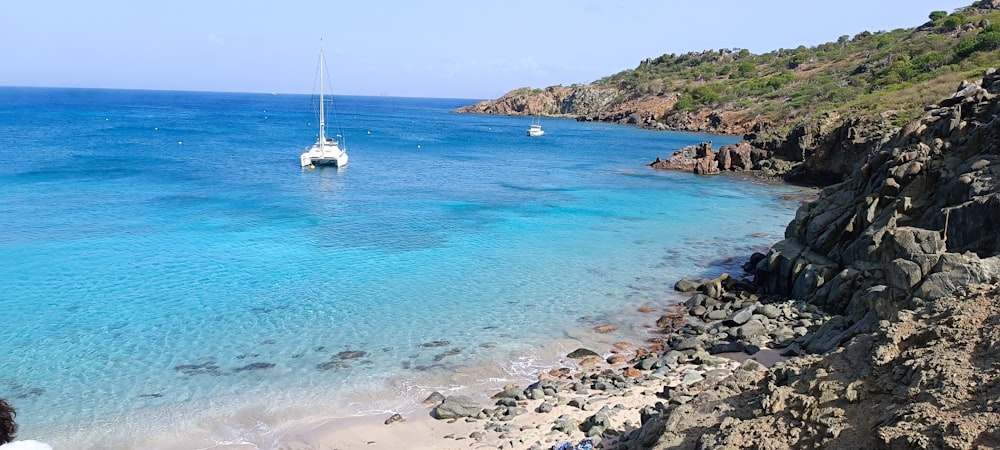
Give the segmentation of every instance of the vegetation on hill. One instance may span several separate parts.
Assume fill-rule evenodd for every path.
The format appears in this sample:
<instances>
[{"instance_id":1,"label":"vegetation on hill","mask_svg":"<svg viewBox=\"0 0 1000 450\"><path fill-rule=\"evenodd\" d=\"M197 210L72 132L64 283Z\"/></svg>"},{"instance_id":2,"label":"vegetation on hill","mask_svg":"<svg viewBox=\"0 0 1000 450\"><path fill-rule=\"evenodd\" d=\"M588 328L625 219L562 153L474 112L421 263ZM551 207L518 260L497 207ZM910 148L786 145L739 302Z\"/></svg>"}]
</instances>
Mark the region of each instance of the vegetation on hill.
<instances>
[{"instance_id":1,"label":"vegetation on hill","mask_svg":"<svg viewBox=\"0 0 1000 450\"><path fill-rule=\"evenodd\" d=\"M848 113L855 117L889 112L895 125L900 125L918 116L924 106L948 95L962 79L980 77L985 69L1000 62L1000 11L977 3L953 12L935 11L928 13L929 22L915 28L861 33L816 46L777 50L760 55L738 48L664 55L641 62L637 68L606 77L593 83L598 86L615 87L626 93L621 100L634 102L657 97L673 97L677 100L664 113L664 122L670 114L704 110L741 112L744 118L762 118L786 130L799 119L824 111Z\"/></svg>"},{"instance_id":2,"label":"vegetation on hill","mask_svg":"<svg viewBox=\"0 0 1000 450\"><path fill-rule=\"evenodd\" d=\"M929 11L927 23L912 28L860 33L811 47L802 46L759 54L738 48L665 55L644 60L638 66L584 85L516 89L498 98L459 108L457 112L510 115L563 115L581 120L640 125L648 128L742 135L749 146L750 171L796 183L824 185L841 181L861 158L878 150L904 125L919 117L931 105L956 93L956 88L981 78L987 70L1000 64L1000 0L982 0L954 11Z\"/></svg>"}]
</instances>

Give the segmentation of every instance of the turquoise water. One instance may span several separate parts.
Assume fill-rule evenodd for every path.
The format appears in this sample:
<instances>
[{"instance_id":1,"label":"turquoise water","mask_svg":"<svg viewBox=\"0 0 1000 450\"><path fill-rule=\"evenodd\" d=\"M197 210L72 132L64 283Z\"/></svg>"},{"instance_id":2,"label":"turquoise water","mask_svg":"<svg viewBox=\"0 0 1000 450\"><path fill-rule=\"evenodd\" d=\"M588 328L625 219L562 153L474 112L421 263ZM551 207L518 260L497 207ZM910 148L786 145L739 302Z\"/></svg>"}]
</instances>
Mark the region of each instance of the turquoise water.
<instances>
[{"instance_id":1,"label":"turquoise water","mask_svg":"<svg viewBox=\"0 0 1000 450\"><path fill-rule=\"evenodd\" d=\"M448 113L472 100L337 97L337 122L352 158L348 168L299 169L298 154L315 139L313 106L309 96L97 90L0 88L0 262L0 355L0 395L16 405L23 438L37 438L69 448L127 447L191 415L213 418L204 434L242 440L266 419L244 419L239 411L266 409L286 421L307 416L363 414L404 408L429 391L532 375L554 363L567 346L605 339L639 339L657 316L635 313L642 306L659 309L676 300L670 289L677 278L735 271L740 258L779 239L797 204L778 198L794 189L733 179L653 171L646 164L683 146L711 138L717 146L735 139L552 119L543 120L546 136L527 138L528 119ZM620 334L604 338L590 332L595 325L621 322Z\"/></svg>"}]
</instances>

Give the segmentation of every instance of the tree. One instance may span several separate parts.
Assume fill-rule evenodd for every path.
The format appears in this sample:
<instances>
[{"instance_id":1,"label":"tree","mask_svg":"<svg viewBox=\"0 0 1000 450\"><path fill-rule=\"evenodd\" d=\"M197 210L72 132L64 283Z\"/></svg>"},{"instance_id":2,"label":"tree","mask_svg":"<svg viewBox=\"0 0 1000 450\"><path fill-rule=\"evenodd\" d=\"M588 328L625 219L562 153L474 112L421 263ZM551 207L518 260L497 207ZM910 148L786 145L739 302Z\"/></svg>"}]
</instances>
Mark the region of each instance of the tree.
<instances>
[{"instance_id":1,"label":"tree","mask_svg":"<svg viewBox=\"0 0 1000 450\"><path fill-rule=\"evenodd\" d=\"M941 23L941 28L948 30L955 30L959 28L966 23L967 19L964 13L959 12L955 12L947 16Z\"/></svg>"},{"instance_id":2,"label":"tree","mask_svg":"<svg viewBox=\"0 0 1000 450\"><path fill-rule=\"evenodd\" d=\"M932 11L929 15L929 19L934 23L936 24L942 19L943 19L949 15L946 11Z\"/></svg>"},{"instance_id":3,"label":"tree","mask_svg":"<svg viewBox=\"0 0 1000 450\"><path fill-rule=\"evenodd\" d=\"M740 78L748 78L756 76L757 73L756 66L753 62L748 60L743 60L737 68L737 76Z\"/></svg>"}]
</instances>

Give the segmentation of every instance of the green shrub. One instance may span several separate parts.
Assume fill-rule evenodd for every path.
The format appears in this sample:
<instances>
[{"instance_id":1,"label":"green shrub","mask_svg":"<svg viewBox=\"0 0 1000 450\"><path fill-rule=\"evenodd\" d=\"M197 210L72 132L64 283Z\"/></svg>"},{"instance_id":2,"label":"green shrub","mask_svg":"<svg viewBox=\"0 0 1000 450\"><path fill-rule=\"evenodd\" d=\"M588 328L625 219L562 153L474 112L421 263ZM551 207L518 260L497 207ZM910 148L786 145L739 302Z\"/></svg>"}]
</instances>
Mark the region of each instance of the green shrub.
<instances>
[{"instance_id":1,"label":"green shrub","mask_svg":"<svg viewBox=\"0 0 1000 450\"><path fill-rule=\"evenodd\" d=\"M689 93L683 93L675 104L674 109L678 111L685 111L683 112L698 110L698 106L695 102L693 96Z\"/></svg>"},{"instance_id":2,"label":"green shrub","mask_svg":"<svg viewBox=\"0 0 1000 450\"><path fill-rule=\"evenodd\" d=\"M966 23L968 19L962 12L956 12L949 15L942 20L940 24L940 27L945 30L955 30L959 28Z\"/></svg>"}]
</instances>

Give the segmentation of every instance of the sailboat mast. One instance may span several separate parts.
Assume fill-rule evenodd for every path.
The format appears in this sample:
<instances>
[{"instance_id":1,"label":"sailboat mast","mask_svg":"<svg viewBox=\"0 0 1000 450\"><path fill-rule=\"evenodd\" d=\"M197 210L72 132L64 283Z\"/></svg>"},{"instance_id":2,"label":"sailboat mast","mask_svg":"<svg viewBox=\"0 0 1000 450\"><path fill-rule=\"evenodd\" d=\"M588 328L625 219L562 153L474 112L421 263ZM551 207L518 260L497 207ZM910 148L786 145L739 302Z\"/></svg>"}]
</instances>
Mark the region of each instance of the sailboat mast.
<instances>
[{"instance_id":1,"label":"sailboat mast","mask_svg":"<svg viewBox=\"0 0 1000 450\"><path fill-rule=\"evenodd\" d=\"M319 115L320 113L319 123L320 129L319 134L320 148L325 147L326 140L325 135L325 127L324 96L323 86L324 82L324 73L323 73L325 62L323 52L322 39L321 41L320 67L319 72L320 77L319 84L320 98Z\"/></svg>"}]
</instances>

